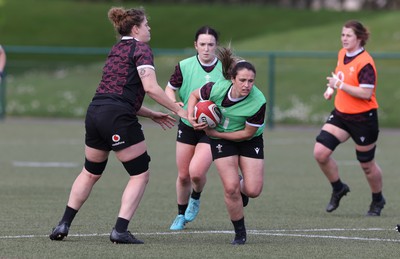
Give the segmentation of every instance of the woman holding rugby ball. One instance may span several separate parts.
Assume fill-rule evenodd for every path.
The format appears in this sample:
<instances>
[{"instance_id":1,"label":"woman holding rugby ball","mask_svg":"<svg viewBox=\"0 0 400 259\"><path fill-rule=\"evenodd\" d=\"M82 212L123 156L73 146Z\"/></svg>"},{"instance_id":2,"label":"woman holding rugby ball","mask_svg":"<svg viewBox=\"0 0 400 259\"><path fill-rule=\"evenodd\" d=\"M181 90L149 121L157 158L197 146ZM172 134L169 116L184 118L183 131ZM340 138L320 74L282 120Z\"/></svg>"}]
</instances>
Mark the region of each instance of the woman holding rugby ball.
<instances>
[{"instance_id":1,"label":"woman holding rugby ball","mask_svg":"<svg viewBox=\"0 0 400 259\"><path fill-rule=\"evenodd\" d=\"M188 119L195 129L204 130L210 138L212 156L219 174L224 190L225 204L235 231L235 236L231 244L236 245L243 245L247 240L243 208L248 204L248 198L256 198L262 193L264 173L264 152L263 133L265 125L266 100L263 94L254 84L256 73L254 66L249 62L237 59L229 48L219 48L216 55L221 59L224 79L208 83L191 93L188 104ZM199 100L210 100L218 106L222 114L222 121L214 128L208 127L206 123L197 123L197 118L194 117L194 107Z\"/></svg>"}]
</instances>

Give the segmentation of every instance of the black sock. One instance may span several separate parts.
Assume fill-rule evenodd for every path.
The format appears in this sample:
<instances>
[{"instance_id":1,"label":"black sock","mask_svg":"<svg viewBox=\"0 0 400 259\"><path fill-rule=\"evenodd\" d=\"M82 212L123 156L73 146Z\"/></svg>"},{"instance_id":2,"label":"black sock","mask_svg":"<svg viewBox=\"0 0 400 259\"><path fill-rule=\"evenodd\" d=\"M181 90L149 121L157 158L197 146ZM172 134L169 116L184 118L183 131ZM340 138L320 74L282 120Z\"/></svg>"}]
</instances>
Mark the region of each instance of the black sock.
<instances>
[{"instance_id":1,"label":"black sock","mask_svg":"<svg viewBox=\"0 0 400 259\"><path fill-rule=\"evenodd\" d=\"M383 198L382 192L378 192L380 193L372 193L372 200L375 202L380 202Z\"/></svg>"},{"instance_id":2,"label":"black sock","mask_svg":"<svg viewBox=\"0 0 400 259\"><path fill-rule=\"evenodd\" d=\"M232 225L233 223L234 229L236 234L242 236L246 236L246 230L245 226L244 217L242 219L235 221L232 220Z\"/></svg>"},{"instance_id":3,"label":"black sock","mask_svg":"<svg viewBox=\"0 0 400 259\"><path fill-rule=\"evenodd\" d=\"M118 233L122 233L126 232L128 228L129 220L122 218L118 217L115 225L115 229Z\"/></svg>"},{"instance_id":4,"label":"black sock","mask_svg":"<svg viewBox=\"0 0 400 259\"><path fill-rule=\"evenodd\" d=\"M342 190L343 188L343 184L341 180L339 179L335 182L331 183L332 187L333 187L333 191L338 192Z\"/></svg>"},{"instance_id":5,"label":"black sock","mask_svg":"<svg viewBox=\"0 0 400 259\"><path fill-rule=\"evenodd\" d=\"M178 214L180 215L184 215L186 210L188 206L188 204L182 205L178 204Z\"/></svg>"},{"instance_id":6,"label":"black sock","mask_svg":"<svg viewBox=\"0 0 400 259\"><path fill-rule=\"evenodd\" d=\"M201 193L202 192L197 192L194 190L192 190L191 198L195 199L196 200L200 199Z\"/></svg>"},{"instance_id":7,"label":"black sock","mask_svg":"<svg viewBox=\"0 0 400 259\"><path fill-rule=\"evenodd\" d=\"M79 210L76 210L68 206L67 205L63 216L61 220L61 222L65 222L70 226L72 222L78 211Z\"/></svg>"}]
</instances>

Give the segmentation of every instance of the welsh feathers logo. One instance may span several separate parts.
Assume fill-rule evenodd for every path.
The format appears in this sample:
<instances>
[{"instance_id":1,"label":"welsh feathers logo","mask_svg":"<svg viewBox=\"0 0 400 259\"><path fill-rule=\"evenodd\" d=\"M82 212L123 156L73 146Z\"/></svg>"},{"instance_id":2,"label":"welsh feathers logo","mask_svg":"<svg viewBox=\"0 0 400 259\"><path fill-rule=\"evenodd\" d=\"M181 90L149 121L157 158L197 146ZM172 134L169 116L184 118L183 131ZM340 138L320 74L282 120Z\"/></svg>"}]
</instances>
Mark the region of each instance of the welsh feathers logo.
<instances>
[{"instance_id":1,"label":"welsh feathers logo","mask_svg":"<svg viewBox=\"0 0 400 259\"><path fill-rule=\"evenodd\" d=\"M118 134L114 134L112 137L113 142L117 142L120 141L121 138L120 137Z\"/></svg>"}]
</instances>

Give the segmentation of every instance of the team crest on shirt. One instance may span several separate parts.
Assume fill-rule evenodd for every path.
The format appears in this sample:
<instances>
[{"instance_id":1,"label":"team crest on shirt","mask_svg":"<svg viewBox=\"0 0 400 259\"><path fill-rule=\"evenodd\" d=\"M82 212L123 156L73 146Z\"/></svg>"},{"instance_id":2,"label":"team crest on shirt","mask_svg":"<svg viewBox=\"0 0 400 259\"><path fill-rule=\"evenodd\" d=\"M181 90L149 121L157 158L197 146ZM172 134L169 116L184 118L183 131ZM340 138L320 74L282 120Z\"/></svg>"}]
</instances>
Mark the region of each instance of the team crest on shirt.
<instances>
[{"instance_id":1,"label":"team crest on shirt","mask_svg":"<svg viewBox=\"0 0 400 259\"><path fill-rule=\"evenodd\" d=\"M120 135L116 134L115 133L112 137L112 141L115 142L111 145L113 146L117 146L125 143L125 141L121 141L121 139Z\"/></svg>"},{"instance_id":2,"label":"team crest on shirt","mask_svg":"<svg viewBox=\"0 0 400 259\"><path fill-rule=\"evenodd\" d=\"M355 71L355 70L354 66L351 66L349 70L350 70L350 75L352 75Z\"/></svg>"}]
</instances>

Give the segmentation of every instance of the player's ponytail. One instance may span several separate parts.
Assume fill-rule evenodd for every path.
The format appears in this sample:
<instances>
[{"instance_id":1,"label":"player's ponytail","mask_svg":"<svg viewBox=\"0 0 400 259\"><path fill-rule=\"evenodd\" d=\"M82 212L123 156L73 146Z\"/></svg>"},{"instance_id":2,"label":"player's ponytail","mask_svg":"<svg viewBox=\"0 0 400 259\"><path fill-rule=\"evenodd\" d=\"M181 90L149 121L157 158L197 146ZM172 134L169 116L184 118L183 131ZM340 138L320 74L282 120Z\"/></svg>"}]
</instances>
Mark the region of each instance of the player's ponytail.
<instances>
[{"instance_id":1,"label":"player's ponytail","mask_svg":"<svg viewBox=\"0 0 400 259\"><path fill-rule=\"evenodd\" d=\"M216 54L219 60L221 61L222 65L222 73L225 79L229 80L236 77L238 71L244 68L253 71L255 75L256 73L255 67L251 64L251 63L244 60L237 56L235 56L229 44L229 47L220 47L216 50Z\"/></svg>"},{"instance_id":2,"label":"player's ponytail","mask_svg":"<svg viewBox=\"0 0 400 259\"><path fill-rule=\"evenodd\" d=\"M236 63L238 59L233 53L233 52L229 45L228 47L220 47L216 49L216 54L222 65L222 73L225 79L230 80L232 75L231 71L233 67Z\"/></svg>"}]
</instances>

